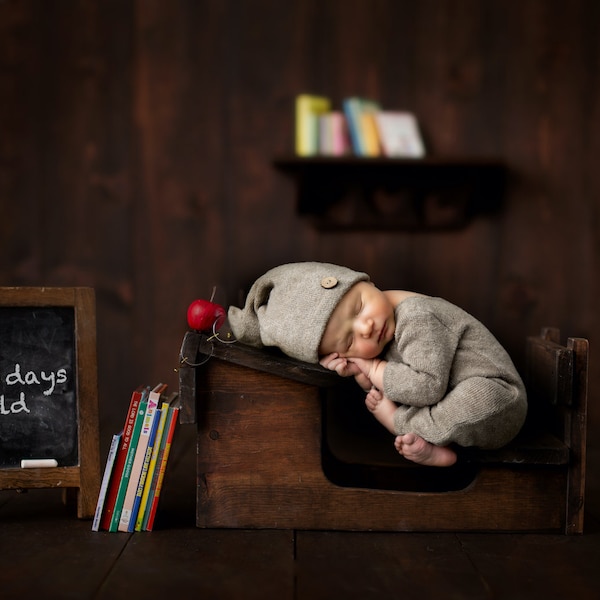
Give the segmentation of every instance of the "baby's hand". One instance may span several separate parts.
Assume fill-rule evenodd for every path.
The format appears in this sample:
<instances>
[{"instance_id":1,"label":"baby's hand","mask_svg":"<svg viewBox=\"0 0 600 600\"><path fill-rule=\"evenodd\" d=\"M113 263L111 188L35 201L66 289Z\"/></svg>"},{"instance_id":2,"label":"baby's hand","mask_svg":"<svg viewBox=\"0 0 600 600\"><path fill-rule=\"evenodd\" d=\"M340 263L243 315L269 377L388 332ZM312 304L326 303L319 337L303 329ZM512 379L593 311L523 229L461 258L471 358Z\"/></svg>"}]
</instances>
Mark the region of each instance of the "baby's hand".
<instances>
[{"instance_id":1,"label":"baby's hand","mask_svg":"<svg viewBox=\"0 0 600 600\"><path fill-rule=\"evenodd\" d=\"M335 371L339 375L344 377L353 376L361 374L360 368L356 364L349 362L345 357L340 357L338 353L332 353L321 358L319 362L325 368Z\"/></svg>"},{"instance_id":2,"label":"baby's hand","mask_svg":"<svg viewBox=\"0 0 600 600\"><path fill-rule=\"evenodd\" d=\"M374 386L380 389L384 388L383 379L383 372L387 363L386 361L377 358L373 359L365 359L353 357L348 360L355 365L359 370L362 376L370 382Z\"/></svg>"}]
</instances>

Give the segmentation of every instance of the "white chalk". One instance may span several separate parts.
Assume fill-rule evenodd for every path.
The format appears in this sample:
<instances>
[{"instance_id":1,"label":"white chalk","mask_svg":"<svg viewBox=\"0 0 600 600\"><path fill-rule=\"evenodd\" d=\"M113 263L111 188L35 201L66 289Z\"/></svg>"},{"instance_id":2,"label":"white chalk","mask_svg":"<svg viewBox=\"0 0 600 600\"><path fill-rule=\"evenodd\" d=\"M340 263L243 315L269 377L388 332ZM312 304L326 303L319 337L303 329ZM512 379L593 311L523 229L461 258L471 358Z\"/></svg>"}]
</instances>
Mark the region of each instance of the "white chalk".
<instances>
[{"instance_id":1,"label":"white chalk","mask_svg":"<svg viewBox=\"0 0 600 600\"><path fill-rule=\"evenodd\" d=\"M48 468L57 467L58 464L56 459L21 459L21 468Z\"/></svg>"}]
</instances>

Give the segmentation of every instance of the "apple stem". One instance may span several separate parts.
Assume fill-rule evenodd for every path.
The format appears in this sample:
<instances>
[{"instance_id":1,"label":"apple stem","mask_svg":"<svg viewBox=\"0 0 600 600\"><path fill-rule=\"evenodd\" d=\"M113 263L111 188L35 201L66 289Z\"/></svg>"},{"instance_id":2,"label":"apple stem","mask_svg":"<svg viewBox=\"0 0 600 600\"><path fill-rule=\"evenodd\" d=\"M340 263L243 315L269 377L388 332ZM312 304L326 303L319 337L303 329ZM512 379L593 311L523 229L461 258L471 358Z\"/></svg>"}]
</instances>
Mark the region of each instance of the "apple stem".
<instances>
[{"instance_id":1,"label":"apple stem","mask_svg":"<svg viewBox=\"0 0 600 600\"><path fill-rule=\"evenodd\" d=\"M218 286L213 286L213 288L212 293L210 298L210 302L213 302L214 297L216 293L216 287Z\"/></svg>"}]
</instances>

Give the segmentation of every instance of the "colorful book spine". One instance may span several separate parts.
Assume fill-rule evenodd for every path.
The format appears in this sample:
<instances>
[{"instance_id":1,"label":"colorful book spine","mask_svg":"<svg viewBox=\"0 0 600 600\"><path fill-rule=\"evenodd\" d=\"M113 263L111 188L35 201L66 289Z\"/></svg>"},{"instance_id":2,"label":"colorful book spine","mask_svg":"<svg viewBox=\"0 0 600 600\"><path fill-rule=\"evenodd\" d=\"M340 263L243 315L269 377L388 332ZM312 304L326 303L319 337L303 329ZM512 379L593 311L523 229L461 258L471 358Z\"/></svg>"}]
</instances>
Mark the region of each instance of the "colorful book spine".
<instances>
[{"instance_id":1,"label":"colorful book spine","mask_svg":"<svg viewBox=\"0 0 600 600\"><path fill-rule=\"evenodd\" d=\"M169 456L179 413L179 407L170 407L168 419L166 427L166 431L164 447L162 451L162 455L159 454L159 466L155 490L149 508L148 515L148 519L144 521L144 529L148 531L153 530L156 513L159 501Z\"/></svg>"},{"instance_id":2,"label":"colorful book spine","mask_svg":"<svg viewBox=\"0 0 600 600\"><path fill-rule=\"evenodd\" d=\"M344 113L346 117L351 144L354 154L361 156L363 153L363 145L360 124L360 109L361 103L360 98L352 97L344 99L343 106Z\"/></svg>"},{"instance_id":3,"label":"colorful book spine","mask_svg":"<svg viewBox=\"0 0 600 600\"><path fill-rule=\"evenodd\" d=\"M157 470L157 463L168 415L169 405L167 402L163 402L160 410L161 412L158 422L157 430L152 450L152 454L150 460L141 497L140 504L136 519L135 527L135 531L142 531L144 519L147 512L148 502L150 495L154 475Z\"/></svg>"},{"instance_id":4,"label":"colorful book spine","mask_svg":"<svg viewBox=\"0 0 600 600\"><path fill-rule=\"evenodd\" d=\"M127 491L133 465L137 449L137 445L141 431L148 403L145 399L139 405L131 440L127 453L125 464L122 475L120 479L116 501L109 528L110 532L118 531L123 505Z\"/></svg>"},{"instance_id":5,"label":"colorful book spine","mask_svg":"<svg viewBox=\"0 0 600 600\"><path fill-rule=\"evenodd\" d=\"M318 125L318 154L323 155L332 155L331 122L331 113L325 113L317 117Z\"/></svg>"},{"instance_id":6,"label":"colorful book spine","mask_svg":"<svg viewBox=\"0 0 600 600\"><path fill-rule=\"evenodd\" d=\"M377 126L375 120L375 112L367 110L361 114L361 123L363 135L365 156L370 157L381 156L381 148Z\"/></svg>"},{"instance_id":7,"label":"colorful book spine","mask_svg":"<svg viewBox=\"0 0 600 600\"><path fill-rule=\"evenodd\" d=\"M133 507L146 455L150 437L153 427L155 418L158 408L160 398L160 394L167 386L163 384L160 384L149 393L146 410L137 442L129 476L122 504L118 526L118 530L125 532L129 531L129 524L133 511Z\"/></svg>"},{"instance_id":8,"label":"colorful book spine","mask_svg":"<svg viewBox=\"0 0 600 600\"><path fill-rule=\"evenodd\" d=\"M154 417L153 422L152 429L150 433L149 439L139 480L128 525L128 531L132 533L135 529L138 514L140 509L142 497L146 482L151 458L155 442L158 425L160 421L162 410L158 408Z\"/></svg>"},{"instance_id":9,"label":"colorful book spine","mask_svg":"<svg viewBox=\"0 0 600 600\"><path fill-rule=\"evenodd\" d=\"M139 386L132 394L129 407L125 421L121 443L115 462L104 506L100 523L100 529L105 530L109 530L115 506L121 479L130 445L139 405L147 393L147 389L143 386Z\"/></svg>"},{"instance_id":10,"label":"colorful book spine","mask_svg":"<svg viewBox=\"0 0 600 600\"><path fill-rule=\"evenodd\" d=\"M376 114L375 118L384 154L389 157L421 158L425 156L425 149L416 118L412 113L404 111L383 111Z\"/></svg>"},{"instance_id":11,"label":"colorful book spine","mask_svg":"<svg viewBox=\"0 0 600 600\"><path fill-rule=\"evenodd\" d=\"M343 109L347 122L353 151L358 156L369 156L369 150L363 115L365 112L371 113L379 111L380 107L376 101L364 98L356 97L350 97L343 100Z\"/></svg>"},{"instance_id":12,"label":"colorful book spine","mask_svg":"<svg viewBox=\"0 0 600 600\"><path fill-rule=\"evenodd\" d=\"M113 471L115 462L119 449L120 444L124 433L122 432L113 435L109 450L101 485L94 517L92 524L92 531L99 531L101 519L110 481Z\"/></svg>"},{"instance_id":13,"label":"colorful book spine","mask_svg":"<svg viewBox=\"0 0 600 600\"><path fill-rule=\"evenodd\" d=\"M351 151L350 144L348 137L346 120L344 114L340 111L332 111L319 116L319 154L326 156L342 156L347 154Z\"/></svg>"},{"instance_id":14,"label":"colorful book spine","mask_svg":"<svg viewBox=\"0 0 600 600\"><path fill-rule=\"evenodd\" d=\"M296 97L295 106L295 148L297 156L310 156L318 154L319 150L319 116L329 111L331 107L331 101L326 97L307 94L301 94Z\"/></svg>"},{"instance_id":15,"label":"colorful book spine","mask_svg":"<svg viewBox=\"0 0 600 600\"><path fill-rule=\"evenodd\" d=\"M351 152L351 148L348 133L347 122L342 111L334 111L331 116L331 148L333 156L343 156Z\"/></svg>"}]
</instances>

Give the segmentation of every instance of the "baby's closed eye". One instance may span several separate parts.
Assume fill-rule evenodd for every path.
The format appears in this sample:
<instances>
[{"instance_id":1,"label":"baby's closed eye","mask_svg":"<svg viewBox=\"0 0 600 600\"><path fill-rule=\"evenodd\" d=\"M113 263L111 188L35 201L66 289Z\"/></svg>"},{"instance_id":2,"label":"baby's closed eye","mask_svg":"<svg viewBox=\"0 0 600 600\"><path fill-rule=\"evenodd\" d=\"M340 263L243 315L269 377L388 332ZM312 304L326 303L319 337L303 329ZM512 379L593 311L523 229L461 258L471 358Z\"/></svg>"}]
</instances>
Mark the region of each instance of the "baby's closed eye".
<instances>
[{"instance_id":1,"label":"baby's closed eye","mask_svg":"<svg viewBox=\"0 0 600 600\"><path fill-rule=\"evenodd\" d=\"M350 335L347 340L346 343L346 349L345 347L346 352L347 352L351 349L354 342L354 336L352 335Z\"/></svg>"}]
</instances>

